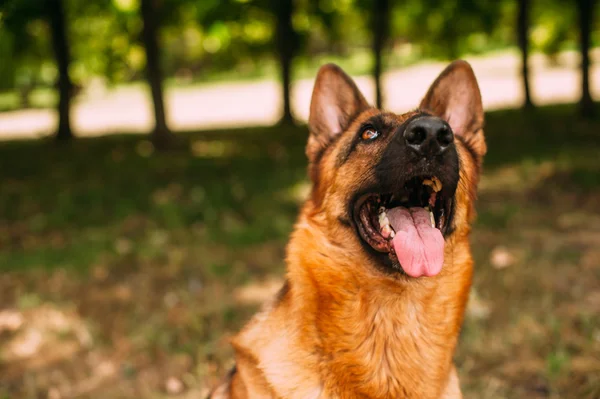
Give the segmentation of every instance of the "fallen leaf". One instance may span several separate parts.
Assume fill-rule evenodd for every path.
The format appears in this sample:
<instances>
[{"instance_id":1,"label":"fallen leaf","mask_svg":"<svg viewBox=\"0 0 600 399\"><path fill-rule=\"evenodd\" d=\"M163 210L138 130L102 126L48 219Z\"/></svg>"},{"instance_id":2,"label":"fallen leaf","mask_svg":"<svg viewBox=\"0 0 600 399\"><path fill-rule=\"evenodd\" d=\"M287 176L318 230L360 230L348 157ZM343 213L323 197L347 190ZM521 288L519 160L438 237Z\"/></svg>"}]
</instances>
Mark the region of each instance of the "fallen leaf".
<instances>
[{"instance_id":1,"label":"fallen leaf","mask_svg":"<svg viewBox=\"0 0 600 399\"><path fill-rule=\"evenodd\" d=\"M508 267L514 264L515 258L513 254L506 248L502 246L498 246L491 251L490 257L490 261L493 267L497 269L503 269Z\"/></svg>"},{"instance_id":2,"label":"fallen leaf","mask_svg":"<svg viewBox=\"0 0 600 399\"><path fill-rule=\"evenodd\" d=\"M184 386L181 380L177 378L173 377L170 377L166 380L165 385L165 389L168 394L173 395L179 394L183 392L184 388Z\"/></svg>"}]
</instances>

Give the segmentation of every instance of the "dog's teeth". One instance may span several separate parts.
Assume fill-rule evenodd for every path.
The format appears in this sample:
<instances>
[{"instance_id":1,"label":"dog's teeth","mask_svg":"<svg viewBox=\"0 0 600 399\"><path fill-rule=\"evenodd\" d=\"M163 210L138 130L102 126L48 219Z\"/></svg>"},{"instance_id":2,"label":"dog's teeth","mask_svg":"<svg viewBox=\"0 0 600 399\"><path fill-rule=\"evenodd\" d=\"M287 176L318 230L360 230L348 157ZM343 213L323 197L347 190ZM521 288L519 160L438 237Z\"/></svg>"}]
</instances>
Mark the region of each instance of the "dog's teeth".
<instances>
[{"instance_id":1,"label":"dog's teeth","mask_svg":"<svg viewBox=\"0 0 600 399\"><path fill-rule=\"evenodd\" d=\"M435 228L435 219L433 213L430 208L431 207L427 206L423 208L429 213L430 219L433 228L434 226Z\"/></svg>"},{"instance_id":2,"label":"dog's teeth","mask_svg":"<svg viewBox=\"0 0 600 399\"><path fill-rule=\"evenodd\" d=\"M386 210L384 207L380 207L379 212L378 218L380 227L380 231L383 236L387 238L394 238L395 234L394 230L391 226L387 215Z\"/></svg>"},{"instance_id":3,"label":"dog's teeth","mask_svg":"<svg viewBox=\"0 0 600 399\"><path fill-rule=\"evenodd\" d=\"M382 227L381 234L385 237L392 237L393 239L394 233L394 232L390 225L386 225Z\"/></svg>"},{"instance_id":4,"label":"dog's teeth","mask_svg":"<svg viewBox=\"0 0 600 399\"><path fill-rule=\"evenodd\" d=\"M394 238L395 234L395 233L393 229L390 225L386 225L382 227L381 232L382 236L383 236L386 238Z\"/></svg>"},{"instance_id":5,"label":"dog's teeth","mask_svg":"<svg viewBox=\"0 0 600 399\"><path fill-rule=\"evenodd\" d=\"M381 207L379 211L379 215L378 217L379 223L381 227L388 226L389 226L389 220L385 211L385 208Z\"/></svg>"},{"instance_id":6,"label":"dog's teeth","mask_svg":"<svg viewBox=\"0 0 600 399\"><path fill-rule=\"evenodd\" d=\"M434 176L430 179L425 179L422 184L428 186L432 188L434 192L438 192L441 191L442 187L442 183L441 182L437 177Z\"/></svg>"}]
</instances>

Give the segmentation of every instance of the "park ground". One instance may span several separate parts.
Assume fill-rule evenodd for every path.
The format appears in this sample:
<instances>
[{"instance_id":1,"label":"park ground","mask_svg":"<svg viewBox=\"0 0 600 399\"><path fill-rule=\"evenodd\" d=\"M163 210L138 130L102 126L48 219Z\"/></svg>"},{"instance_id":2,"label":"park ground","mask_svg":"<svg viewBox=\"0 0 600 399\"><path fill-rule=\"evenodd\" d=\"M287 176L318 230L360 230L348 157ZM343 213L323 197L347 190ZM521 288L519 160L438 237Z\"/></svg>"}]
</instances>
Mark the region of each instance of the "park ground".
<instances>
[{"instance_id":1,"label":"park ground","mask_svg":"<svg viewBox=\"0 0 600 399\"><path fill-rule=\"evenodd\" d=\"M180 133L180 148L159 154L143 136L125 135L81 139L59 146L48 140L4 142L0 144L0 361L0 398L132 398L201 397L233 363L228 339L279 286L284 272L283 253L299 207L308 190L303 149L307 134L306 128L247 128ZM581 121L574 106L543 107L528 115L512 110L490 112L487 117L488 153L478 201L478 218L471 237L477 267L470 303L455 358L466 398L600 398L600 161L600 120Z\"/></svg>"}]
</instances>

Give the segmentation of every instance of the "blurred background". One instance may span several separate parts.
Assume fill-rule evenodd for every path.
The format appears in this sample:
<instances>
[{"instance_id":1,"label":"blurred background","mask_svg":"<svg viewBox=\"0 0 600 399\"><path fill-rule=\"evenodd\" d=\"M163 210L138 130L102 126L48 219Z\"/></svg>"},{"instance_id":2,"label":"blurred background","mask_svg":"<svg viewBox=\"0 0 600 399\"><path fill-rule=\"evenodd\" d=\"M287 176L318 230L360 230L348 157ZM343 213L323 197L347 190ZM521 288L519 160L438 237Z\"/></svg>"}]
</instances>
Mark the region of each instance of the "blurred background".
<instances>
[{"instance_id":1,"label":"blurred background","mask_svg":"<svg viewBox=\"0 0 600 399\"><path fill-rule=\"evenodd\" d=\"M466 398L600 398L600 111L593 99L600 95L599 11L592 0L128 0L0 0L0 398L201 398L233 362L228 339L282 284L285 246L299 207L309 190L303 150L307 137L306 121L314 76L322 63L335 62L352 75L371 102L399 114L415 107L431 82L451 59L466 58L475 68L487 113L486 135L489 147L472 238L476 265L474 284L456 358Z\"/></svg>"}]
</instances>

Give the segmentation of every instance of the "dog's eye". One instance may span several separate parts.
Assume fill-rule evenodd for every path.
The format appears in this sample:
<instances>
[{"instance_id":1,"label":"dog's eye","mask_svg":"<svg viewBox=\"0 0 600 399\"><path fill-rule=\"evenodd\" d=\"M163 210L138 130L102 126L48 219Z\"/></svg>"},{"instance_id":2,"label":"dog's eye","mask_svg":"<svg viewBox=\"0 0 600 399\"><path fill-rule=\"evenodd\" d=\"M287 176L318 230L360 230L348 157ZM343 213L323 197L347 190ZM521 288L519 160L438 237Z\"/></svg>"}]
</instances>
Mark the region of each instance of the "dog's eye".
<instances>
[{"instance_id":1,"label":"dog's eye","mask_svg":"<svg viewBox=\"0 0 600 399\"><path fill-rule=\"evenodd\" d=\"M365 141L371 141L379 137L379 132L373 128L371 127L367 127L369 128L364 129L361 135L361 139Z\"/></svg>"}]
</instances>

